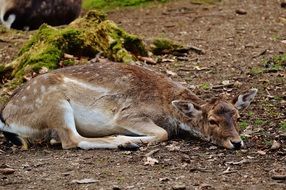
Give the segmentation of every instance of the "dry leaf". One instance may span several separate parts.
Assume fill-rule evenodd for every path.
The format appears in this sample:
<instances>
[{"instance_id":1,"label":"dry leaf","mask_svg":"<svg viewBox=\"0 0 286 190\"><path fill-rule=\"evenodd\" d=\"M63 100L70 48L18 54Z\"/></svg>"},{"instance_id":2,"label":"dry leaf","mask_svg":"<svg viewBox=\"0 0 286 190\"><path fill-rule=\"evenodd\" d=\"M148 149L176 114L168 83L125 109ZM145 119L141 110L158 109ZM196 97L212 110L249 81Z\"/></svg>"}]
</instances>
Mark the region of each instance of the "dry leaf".
<instances>
[{"instance_id":1,"label":"dry leaf","mask_svg":"<svg viewBox=\"0 0 286 190\"><path fill-rule=\"evenodd\" d=\"M150 57L146 57L138 56L138 58L139 60L144 62L148 64L154 65L158 63L153 59Z\"/></svg>"},{"instance_id":2,"label":"dry leaf","mask_svg":"<svg viewBox=\"0 0 286 190\"><path fill-rule=\"evenodd\" d=\"M173 144L169 144L171 145L166 146L167 149L172 152L172 151L176 151L180 150L180 146L176 146L175 143Z\"/></svg>"},{"instance_id":3,"label":"dry leaf","mask_svg":"<svg viewBox=\"0 0 286 190\"><path fill-rule=\"evenodd\" d=\"M65 53L64 56L64 58L69 59L73 59L75 57L73 55Z\"/></svg>"},{"instance_id":4,"label":"dry leaf","mask_svg":"<svg viewBox=\"0 0 286 190\"><path fill-rule=\"evenodd\" d=\"M173 72L174 71L167 70L166 73L167 75L172 76L177 76L177 73Z\"/></svg>"},{"instance_id":5,"label":"dry leaf","mask_svg":"<svg viewBox=\"0 0 286 190\"><path fill-rule=\"evenodd\" d=\"M261 155L266 155L266 152L261 150L257 151L257 153Z\"/></svg>"},{"instance_id":6,"label":"dry leaf","mask_svg":"<svg viewBox=\"0 0 286 190\"><path fill-rule=\"evenodd\" d=\"M174 62L176 60L172 59L164 58L164 60L163 58L161 62Z\"/></svg>"},{"instance_id":7,"label":"dry leaf","mask_svg":"<svg viewBox=\"0 0 286 190\"><path fill-rule=\"evenodd\" d=\"M84 178L86 179L76 180L72 180L72 183L83 184L88 184L97 182L99 181L92 178Z\"/></svg>"},{"instance_id":8,"label":"dry leaf","mask_svg":"<svg viewBox=\"0 0 286 190\"><path fill-rule=\"evenodd\" d=\"M159 162L157 159L149 157L147 157L147 159L145 163L144 164L144 165L148 165L153 166L156 164L160 163Z\"/></svg>"},{"instance_id":9,"label":"dry leaf","mask_svg":"<svg viewBox=\"0 0 286 190\"><path fill-rule=\"evenodd\" d=\"M203 67L195 66L194 69L199 71L204 70L209 70L209 68L205 67Z\"/></svg>"},{"instance_id":10,"label":"dry leaf","mask_svg":"<svg viewBox=\"0 0 286 190\"><path fill-rule=\"evenodd\" d=\"M226 80L222 81L222 84L225 85L229 85L230 83L230 81L229 80Z\"/></svg>"},{"instance_id":11,"label":"dry leaf","mask_svg":"<svg viewBox=\"0 0 286 190\"><path fill-rule=\"evenodd\" d=\"M226 164L235 165L240 165L246 163L248 163L248 160L244 159L240 160L242 161L233 162L235 161L226 162Z\"/></svg>"}]
</instances>

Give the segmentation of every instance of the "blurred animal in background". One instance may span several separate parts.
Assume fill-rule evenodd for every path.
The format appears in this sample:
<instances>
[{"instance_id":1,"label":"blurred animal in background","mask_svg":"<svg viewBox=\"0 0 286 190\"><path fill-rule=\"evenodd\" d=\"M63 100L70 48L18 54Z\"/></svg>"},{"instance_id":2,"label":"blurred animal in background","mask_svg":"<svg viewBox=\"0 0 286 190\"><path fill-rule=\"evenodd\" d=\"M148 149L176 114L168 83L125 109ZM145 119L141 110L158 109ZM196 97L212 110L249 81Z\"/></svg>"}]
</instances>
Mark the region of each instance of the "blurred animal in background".
<instances>
[{"instance_id":1,"label":"blurred animal in background","mask_svg":"<svg viewBox=\"0 0 286 190\"><path fill-rule=\"evenodd\" d=\"M34 30L40 27L41 24L45 23L54 26L68 24L79 16L81 9L81 4L82 0L0 0L0 19L3 25L8 28L12 28L20 30Z\"/></svg>"}]
</instances>

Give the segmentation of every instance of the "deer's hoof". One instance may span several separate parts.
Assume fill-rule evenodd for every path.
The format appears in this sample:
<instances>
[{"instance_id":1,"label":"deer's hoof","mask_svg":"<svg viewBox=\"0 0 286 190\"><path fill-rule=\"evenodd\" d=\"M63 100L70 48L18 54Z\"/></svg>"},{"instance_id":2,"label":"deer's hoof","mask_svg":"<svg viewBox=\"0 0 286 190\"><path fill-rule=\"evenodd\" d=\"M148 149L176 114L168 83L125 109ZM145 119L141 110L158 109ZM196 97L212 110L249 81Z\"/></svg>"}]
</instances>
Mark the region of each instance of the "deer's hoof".
<instances>
[{"instance_id":1,"label":"deer's hoof","mask_svg":"<svg viewBox=\"0 0 286 190\"><path fill-rule=\"evenodd\" d=\"M130 142L126 143L125 143L118 146L118 149L123 150L135 151L139 149L140 146L134 143Z\"/></svg>"}]
</instances>

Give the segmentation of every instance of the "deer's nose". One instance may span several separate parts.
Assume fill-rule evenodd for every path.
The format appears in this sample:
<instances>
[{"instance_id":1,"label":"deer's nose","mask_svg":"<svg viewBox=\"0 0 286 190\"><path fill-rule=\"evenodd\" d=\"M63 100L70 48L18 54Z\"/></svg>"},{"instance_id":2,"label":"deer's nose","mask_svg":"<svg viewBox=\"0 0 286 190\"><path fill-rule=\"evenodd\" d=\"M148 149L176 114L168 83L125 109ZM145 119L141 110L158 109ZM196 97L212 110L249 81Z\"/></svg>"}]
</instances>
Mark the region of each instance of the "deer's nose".
<instances>
[{"instance_id":1,"label":"deer's nose","mask_svg":"<svg viewBox=\"0 0 286 190\"><path fill-rule=\"evenodd\" d=\"M231 142L234 147L234 149L238 150L239 149L242 147L242 142L240 141L236 142L232 142L231 140Z\"/></svg>"}]
</instances>

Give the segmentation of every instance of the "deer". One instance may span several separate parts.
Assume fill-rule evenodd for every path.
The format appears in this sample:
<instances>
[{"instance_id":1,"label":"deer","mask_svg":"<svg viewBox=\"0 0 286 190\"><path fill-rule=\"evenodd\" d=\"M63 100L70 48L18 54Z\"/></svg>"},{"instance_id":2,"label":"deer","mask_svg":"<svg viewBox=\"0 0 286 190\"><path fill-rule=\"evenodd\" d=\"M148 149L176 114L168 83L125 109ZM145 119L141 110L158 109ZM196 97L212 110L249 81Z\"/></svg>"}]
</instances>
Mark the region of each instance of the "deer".
<instances>
[{"instance_id":1,"label":"deer","mask_svg":"<svg viewBox=\"0 0 286 190\"><path fill-rule=\"evenodd\" d=\"M247 108L254 99L258 90L254 88L237 96L231 100L221 97L212 98L208 100L203 100L193 93L190 89L162 74L140 65L118 63L109 61L101 62L92 61L88 64L67 67L40 75L27 82L16 91L1 111L0 131L15 144L28 148L29 144L36 142L40 139L47 139L52 143L60 143L63 149L79 148L84 149L138 149L142 144L166 141L176 136L180 131L184 131L191 136L195 136L214 144L229 149L239 149L245 146L240 136L238 121L240 117L239 111Z\"/></svg>"},{"instance_id":2,"label":"deer","mask_svg":"<svg viewBox=\"0 0 286 190\"><path fill-rule=\"evenodd\" d=\"M21 30L34 30L40 27L44 23L54 26L68 24L78 17L80 14L81 8L81 4L82 0L0 0L0 19L2 23L5 27L10 28Z\"/></svg>"}]
</instances>

